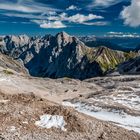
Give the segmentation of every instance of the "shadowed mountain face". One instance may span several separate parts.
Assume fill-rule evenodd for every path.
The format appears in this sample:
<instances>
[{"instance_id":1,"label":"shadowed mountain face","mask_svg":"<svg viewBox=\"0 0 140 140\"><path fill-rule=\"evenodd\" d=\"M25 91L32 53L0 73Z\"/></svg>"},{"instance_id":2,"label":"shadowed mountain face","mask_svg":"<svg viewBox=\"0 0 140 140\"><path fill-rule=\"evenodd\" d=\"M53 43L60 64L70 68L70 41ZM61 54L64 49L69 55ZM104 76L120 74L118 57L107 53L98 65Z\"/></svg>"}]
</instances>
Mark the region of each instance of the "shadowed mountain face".
<instances>
[{"instance_id":1,"label":"shadowed mountain face","mask_svg":"<svg viewBox=\"0 0 140 140\"><path fill-rule=\"evenodd\" d=\"M101 76L105 74L111 70L115 69L117 65L127 60L136 56L138 54L134 53L129 53L108 49L110 48L102 47L92 48L88 47L78 39L69 35L64 32L60 32L62 33L59 33L55 36L48 35L41 37L35 37L29 38L29 37L25 35L21 36L4 36L0 38L0 51L5 54L12 57L13 58L18 60L22 60L22 61L29 72L32 76L43 77L59 78L62 77L69 77L83 80L84 79L93 77L97 76Z\"/></svg>"},{"instance_id":2,"label":"shadowed mountain face","mask_svg":"<svg viewBox=\"0 0 140 140\"><path fill-rule=\"evenodd\" d=\"M135 57L137 58L130 59L130 60L123 63L118 67L119 72L123 74L140 74L140 57Z\"/></svg>"}]
</instances>

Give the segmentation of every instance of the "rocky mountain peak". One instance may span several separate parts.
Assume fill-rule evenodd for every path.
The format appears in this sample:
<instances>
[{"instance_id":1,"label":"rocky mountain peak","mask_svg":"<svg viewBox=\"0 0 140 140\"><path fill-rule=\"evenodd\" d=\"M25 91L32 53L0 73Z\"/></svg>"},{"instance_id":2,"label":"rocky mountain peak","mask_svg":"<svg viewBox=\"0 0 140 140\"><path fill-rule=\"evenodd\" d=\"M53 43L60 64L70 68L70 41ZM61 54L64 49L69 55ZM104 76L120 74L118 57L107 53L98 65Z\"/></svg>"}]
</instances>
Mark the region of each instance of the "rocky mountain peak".
<instances>
[{"instance_id":1,"label":"rocky mountain peak","mask_svg":"<svg viewBox=\"0 0 140 140\"><path fill-rule=\"evenodd\" d=\"M70 35L63 31L63 32L58 33L55 37L57 38L59 44L60 43L65 43L63 44L72 43L74 41L72 36L70 36Z\"/></svg>"},{"instance_id":2,"label":"rocky mountain peak","mask_svg":"<svg viewBox=\"0 0 140 140\"><path fill-rule=\"evenodd\" d=\"M71 36L67 33L63 31L61 32L60 32L55 36L60 36L64 38L66 37L70 37Z\"/></svg>"},{"instance_id":3,"label":"rocky mountain peak","mask_svg":"<svg viewBox=\"0 0 140 140\"><path fill-rule=\"evenodd\" d=\"M77 38L70 35L64 32L60 32L55 36L50 35L46 35L42 37L37 37L31 38L25 35L19 36L8 36L1 38L0 51L1 52L15 59L20 60L22 61L24 65L32 76L46 77L57 78L64 77L68 77L80 79L84 79L96 76L100 76L106 73L110 70L115 69L117 65L123 62L131 57L132 56L123 52L112 50L104 46L100 47L92 48L88 47L81 41Z\"/></svg>"}]
</instances>

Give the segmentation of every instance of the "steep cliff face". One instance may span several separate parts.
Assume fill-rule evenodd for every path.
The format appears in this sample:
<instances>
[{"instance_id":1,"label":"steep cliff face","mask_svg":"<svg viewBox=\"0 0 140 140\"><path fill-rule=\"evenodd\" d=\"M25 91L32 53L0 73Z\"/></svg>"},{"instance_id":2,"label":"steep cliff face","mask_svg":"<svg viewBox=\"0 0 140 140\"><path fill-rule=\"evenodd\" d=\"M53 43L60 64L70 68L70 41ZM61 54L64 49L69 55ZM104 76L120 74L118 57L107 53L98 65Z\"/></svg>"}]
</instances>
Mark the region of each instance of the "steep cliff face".
<instances>
[{"instance_id":1,"label":"steep cliff face","mask_svg":"<svg viewBox=\"0 0 140 140\"><path fill-rule=\"evenodd\" d=\"M22 61L29 72L32 76L46 77L57 78L64 77L68 77L80 79L84 79L96 76L101 76L108 72L109 71L116 68L117 65L134 56L129 56L129 53L127 53L119 51L112 50L103 46L102 47L92 48L86 46L85 44L75 37L71 36L64 32L60 32L62 33L59 33L55 36L47 35L42 37L38 37L30 38L27 36L8 36L1 38L0 45L0 50L1 52L10 56L15 59L20 60Z\"/></svg>"}]
</instances>

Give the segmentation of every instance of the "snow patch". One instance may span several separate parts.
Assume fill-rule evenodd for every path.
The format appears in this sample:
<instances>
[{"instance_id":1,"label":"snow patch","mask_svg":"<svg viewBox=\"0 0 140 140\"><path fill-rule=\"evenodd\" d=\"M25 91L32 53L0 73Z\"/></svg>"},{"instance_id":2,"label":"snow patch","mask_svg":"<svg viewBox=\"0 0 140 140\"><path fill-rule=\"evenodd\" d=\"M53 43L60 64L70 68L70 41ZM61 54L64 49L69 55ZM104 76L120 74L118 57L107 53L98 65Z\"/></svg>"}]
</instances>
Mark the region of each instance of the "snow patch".
<instances>
[{"instance_id":1,"label":"snow patch","mask_svg":"<svg viewBox=\"0 0 140 140\"><path fill-rule=\"evenodd\" d=\"M12 133L16 132L16 127L14 126L10 126L8 130L10 131L8 132L14 132Z\"/></svg>"},{"instance_id":2,"label":"snow patch","mask_svg":"<svg viewBox=\"0 0 140 140\"><path fill-rule=\"evenodd\" d=\"M134 131L140 133L140 116L132 116L127 114L123 112L121 112L114 110L110 111L106 109L102 109L101 107L93 106L95 105L89 106L85 104L79 103L81 102L73 103L67 102L63 102L63 105L72 107L76 109L77 111L85 114L96 118L102 120L111 122L116 125L120 126L129 130L133 130Z\"/></svg>"},{"instance_id":3,"label":"snow patch","mask_svg":"<svg viewBox=\"0 0 140 140\"><path fill-rule=\"evenodd\" d=\"M0 100L0 103L6 103L10 101L11 100Z\"/></svg>"},{"instance_id":4,"label":"snow patch","mask_svg":"<svg viewBox=\"0 0 140 140\"><path fill-rule=\"evenodd\" d=\"M35 125L40 127L50 129L48 128L54 127L59 128L64 131L65 131L67 130L63 127L67 124L66 123L64 120L63 116L55 115L45 115L47 114L40 116L40 120L35 122Z\"/></svg>"}]
</instances>

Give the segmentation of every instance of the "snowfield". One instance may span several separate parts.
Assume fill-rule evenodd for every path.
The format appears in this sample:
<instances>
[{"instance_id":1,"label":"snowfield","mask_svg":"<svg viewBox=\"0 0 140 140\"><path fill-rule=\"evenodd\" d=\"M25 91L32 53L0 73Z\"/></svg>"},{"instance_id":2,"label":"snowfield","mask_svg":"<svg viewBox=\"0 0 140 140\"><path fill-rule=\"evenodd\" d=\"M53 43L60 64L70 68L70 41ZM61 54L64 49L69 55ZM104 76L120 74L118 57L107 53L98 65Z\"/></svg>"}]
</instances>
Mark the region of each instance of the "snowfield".
<instances>
[{"instance_id":1,"label":"snowfield","mask_svg":"<svg viewBox=\"0 0 140 140\"><path fill-rule=\"evenodd\" d=\"M74 107L77 111L85 114L96 118L99 119L106 121L112 122L114 124L125 128L131 130L133 130L140 133L140 116L137 116L139 117L129 115L123 112L119 112L114 110L110 111L106 109L101 109L103 108L98 107L91 105L93 106L89 106L85 104L79 103L81 102L73 104L69 102L63 102L63 105L67 106Z\"/></svg>"}]
</instances>

